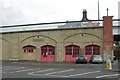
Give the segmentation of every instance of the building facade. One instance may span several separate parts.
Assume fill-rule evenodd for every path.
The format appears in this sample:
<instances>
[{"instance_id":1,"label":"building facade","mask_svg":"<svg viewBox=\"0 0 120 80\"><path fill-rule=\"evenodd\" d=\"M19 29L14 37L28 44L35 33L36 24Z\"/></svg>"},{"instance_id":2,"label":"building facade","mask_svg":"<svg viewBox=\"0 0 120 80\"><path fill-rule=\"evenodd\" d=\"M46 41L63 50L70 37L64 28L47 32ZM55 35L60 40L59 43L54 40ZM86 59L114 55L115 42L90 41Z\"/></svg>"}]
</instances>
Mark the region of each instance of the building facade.
<instances>
[{"instance_id":1,"label":"building facade","mask_svg":"<svg viewBox=\"0 0 120 80\"><path fill-rule=\"evenodd\" d=\"M88 59L88 63L92 55L101 55L105 61L107 57L108 58L112 59L113 51L113 41L112 22L112 16L104 16L103 19L103 26L84 27L70 28L61 28L53 29L39 30L21 31L11 32L7 32L1 33L2 37L0 38L2 46L2 56L1 60L9 60L13 59L24 60L31 60L43 62L75 62L76 56L77 54L82 53L86 55Z\"/></svg>"}]
</instances>

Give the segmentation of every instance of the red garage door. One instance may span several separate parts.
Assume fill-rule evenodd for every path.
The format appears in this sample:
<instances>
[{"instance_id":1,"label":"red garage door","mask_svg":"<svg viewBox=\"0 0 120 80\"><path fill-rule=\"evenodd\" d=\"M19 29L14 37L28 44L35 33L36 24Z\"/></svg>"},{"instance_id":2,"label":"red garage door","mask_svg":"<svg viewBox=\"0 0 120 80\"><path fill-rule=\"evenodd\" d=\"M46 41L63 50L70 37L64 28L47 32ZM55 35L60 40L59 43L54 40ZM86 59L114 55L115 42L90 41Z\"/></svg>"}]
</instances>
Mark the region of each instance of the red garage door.
<instances>
[{"instance_id":1,"label":"red garage door","mask_svg":"<svg viewBox=\"0 0 120 80\"><path fill-rule=\"evenodd\" d=\"M79 54L79 46L73 45L69 45L65 47L65 62L76 62L76 55Z\"/></svg>"},{"instance_id":2,"label":"red garage door","mask_svg":"<svg viewBox=\"0 0 120 80\"><path fill-rule=\"evenodd\" d=\"M93 45L87 45L85 48L85 54L87 57L87 58L88 63L91 59L92 55L100 55L100 46L92 44Z\"/></svg>"},{"instance_id":3,"label":"red garage door","mask_svg":"<svg viewBox=\"0 0 120 80\"><path fill-rule=\"evenodd\" d=\"M55 62L55 47L50 45L44 45L46 46L42 46L41 49L41 62Z\"/></svg>"}]
</instances>

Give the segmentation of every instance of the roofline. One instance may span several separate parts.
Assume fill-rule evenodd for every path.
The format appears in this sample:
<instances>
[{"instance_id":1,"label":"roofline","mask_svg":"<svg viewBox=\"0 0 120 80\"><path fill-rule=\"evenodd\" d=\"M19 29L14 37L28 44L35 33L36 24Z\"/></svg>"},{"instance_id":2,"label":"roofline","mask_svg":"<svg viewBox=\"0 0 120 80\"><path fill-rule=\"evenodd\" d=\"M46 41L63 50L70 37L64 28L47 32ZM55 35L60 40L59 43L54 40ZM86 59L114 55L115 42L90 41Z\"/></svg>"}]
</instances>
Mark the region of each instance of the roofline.
<instances>
[{"instance_id":1,"label":"roofline","mask_svg":"<svg viewBox=\"0 0 120 80\"><path fill-rule=\"evenodd\" d=\"M96 21L104 21L102 20L82 20L80 21L69 21L65 22L67 21L63 22L55 22L43 23L39 23L27 24L16 25L12 25L0 26L0 28L3 28L14 27L27 26L42 25L55 24L66 23L70 23L79 22L83 22ZM113 19L113 21L120 21L120 19Z\"/></svg>"},{"instance_id":2,"label":"roofline","mask_svg":"<svg viewBox=\"0 0 120 80\"><path fill-rule=\"evenodd\" d=\"M84 20L86 21L80 20L82 21L74 21L60 22L55 22L45 23L41 23L27 24L15 25L1 26L0 27L1 28L6 28L19 27L29 26L40 25L45 25L54 24L67 23L81 22L85 22L96 21L104 21L102 20ZM43 31L47 31L60 30L67 30L76 29L80 29L84 28L82 29L88 28L86 29L91 28L101 28L102 27L103 29L103 26L100 26L96 27L84 27L70 28L60 28L54 29L56 28L52 29L43 29L33 30L19 31L3 32L0 32L0 34L7 33L12 33L25 32L32 32L35 31L33 32ZM113 21L120 21L120 19L113 19ZM112 26L115 27L120 27L120 26Z\"/></svg>"},{"instance_id":3,"label":"roofline","mask_svg":"<svg viewBox=\"0 0 120 80\"><path fill-rule=\"evenodd\" d=\"M55 22L43 23L39 23L27 24L16 25L12 25L0 26L0 28L4 28L15 27L20 27L29 26L40 25L44 25L55 24L66 23L70 23L79 22L83 22L96 21L104 21L102 20L82 20L80 21L69 21L65 22L67 21L63 22Z\"/></svg>"},{"instance_id":4,"label":"roofline","mask_svg":"<svg viewBox=\"0 0 120 80\"><path fill-rule=\"evenodd\" d=\"M96 27L83 27L71 28L58 28L54 29L56 28L52 29L44 29L32 30L21 31L9 32L4 32L0 33L1 34L7 34L12 33L16 33L29 32L33 32L46 31L51 31L64 30L71 30L75 29L73 30L78 29L92 29L99 28L103 28L103 26L100 26Z\"/></svg>"}]
</instances>

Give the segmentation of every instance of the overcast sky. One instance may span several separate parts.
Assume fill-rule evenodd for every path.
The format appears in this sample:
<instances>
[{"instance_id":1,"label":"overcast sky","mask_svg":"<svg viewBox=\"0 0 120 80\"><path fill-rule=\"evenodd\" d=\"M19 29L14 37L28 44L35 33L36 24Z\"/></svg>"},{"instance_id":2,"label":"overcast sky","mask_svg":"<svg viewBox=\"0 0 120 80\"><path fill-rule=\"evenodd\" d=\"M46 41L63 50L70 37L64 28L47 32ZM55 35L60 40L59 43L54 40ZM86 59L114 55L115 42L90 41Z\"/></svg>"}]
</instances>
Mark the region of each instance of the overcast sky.
<instances>
[{"instance_id":1,"label":"overcast sky","mask_svg":"<svg viewBox=\"0 0 120 80\"><path fill-rule=\"evenodd\" d=\"M51 22L64 21L68 20L70 21L77 20L81 20L82 18L82 13L83 9L87 9L88 15L88 19L92 19L97 20L98 18L98 0L0 0L0 15L3 15L0 18L0 25L10 25L19 24L36 23ZM109 15L111 16L115 16L112 18L117 19L118 19L118 3L120 0L99 0L100 10L100 19L102 19L102 17L107 15L107 13L106 9L109 8Z\"/></svg>"}]
</instances>

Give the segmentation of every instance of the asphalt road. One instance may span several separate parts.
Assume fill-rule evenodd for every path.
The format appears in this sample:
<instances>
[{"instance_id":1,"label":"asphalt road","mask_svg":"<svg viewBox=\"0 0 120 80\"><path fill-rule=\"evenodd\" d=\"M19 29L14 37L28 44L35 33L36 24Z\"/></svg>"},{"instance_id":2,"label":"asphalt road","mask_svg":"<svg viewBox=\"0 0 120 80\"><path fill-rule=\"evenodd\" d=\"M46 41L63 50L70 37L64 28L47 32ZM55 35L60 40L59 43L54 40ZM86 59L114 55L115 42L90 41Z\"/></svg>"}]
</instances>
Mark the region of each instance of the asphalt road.
<instances>
[{"instance_id":1,"label":"asphalt road","mask_svg":"<svg viewBox=\"0 0 120 80\"><path fill-rule=\"evenodd\" d=\"M104 63L102 64L83 64L67 63L48 63L32 62L25 61L23 62L3 62L2 65L2 78L97 78L95 79L103 78L107 79L111 78L115 78L118 79L120 75L119 73L118 64L119 63L115 62L112 64L112 68L114 69L110 70L107 70Z\"/></svg>"}]
</instances>

